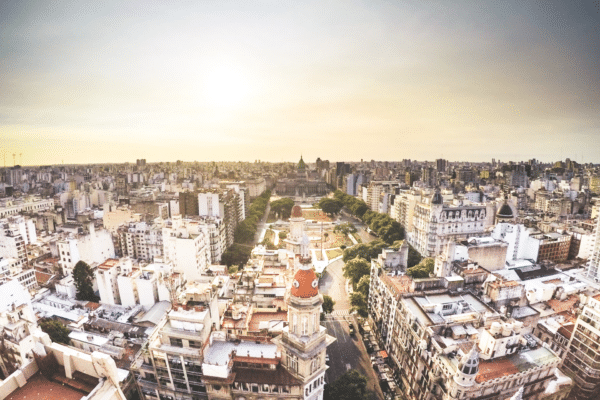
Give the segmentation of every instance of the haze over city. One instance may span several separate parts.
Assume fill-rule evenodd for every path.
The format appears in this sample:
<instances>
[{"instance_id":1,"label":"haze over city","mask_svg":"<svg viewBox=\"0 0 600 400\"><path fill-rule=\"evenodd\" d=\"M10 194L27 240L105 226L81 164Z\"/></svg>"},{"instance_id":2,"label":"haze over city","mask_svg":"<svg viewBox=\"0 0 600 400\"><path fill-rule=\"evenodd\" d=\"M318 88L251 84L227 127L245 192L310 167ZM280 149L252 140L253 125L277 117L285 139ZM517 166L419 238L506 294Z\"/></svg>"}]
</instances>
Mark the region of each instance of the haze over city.
<instances>
[{"instance_id":1,"label":"haze over city","mask_svg":"<svg viewBox=\"0 0 600 400\"><path fill-rule=\"evenodd\" d=\"M445 159L474 161L539 159L550 162L568 157L579 162L598 162L600 117L599 102L600 17L598 1L482 2L305 2L287 5L281 2L7 2L0 3L0 119L1 155L12 166L12 154L22 154L23 165L123 162L142 156L150 162L183 160L190 161L295 161L301 152L306 159L357 160Z\"/></svg>"}]
</instances>

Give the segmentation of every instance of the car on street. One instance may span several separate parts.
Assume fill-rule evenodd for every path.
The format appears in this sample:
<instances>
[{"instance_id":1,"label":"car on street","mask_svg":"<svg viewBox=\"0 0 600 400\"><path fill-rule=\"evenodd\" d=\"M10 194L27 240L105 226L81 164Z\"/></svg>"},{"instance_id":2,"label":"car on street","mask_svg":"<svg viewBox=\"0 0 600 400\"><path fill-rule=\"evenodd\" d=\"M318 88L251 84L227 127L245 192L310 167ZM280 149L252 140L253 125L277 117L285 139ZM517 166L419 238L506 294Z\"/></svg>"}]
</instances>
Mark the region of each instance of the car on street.
<instances>
[{"instance_id":1,"label":"car on street","mask_svg":"<svg viewBox=\"0 0 600 400\"><path fill-rule=\"evenodd\" d=\"M351 323L349 323L349 334L353 336L355 335L355 329L353 324Z\"/></svg>"},{"instance_id":2,"label":"car on street","mask_svg":"<svg viewBox=\"0 0 600 400\"><path fill-rule=\"evenodd\" d=\"M326 353L325 360L326 364L329 364L330 359L329 354Z\"/></svg>"}]
</instances>

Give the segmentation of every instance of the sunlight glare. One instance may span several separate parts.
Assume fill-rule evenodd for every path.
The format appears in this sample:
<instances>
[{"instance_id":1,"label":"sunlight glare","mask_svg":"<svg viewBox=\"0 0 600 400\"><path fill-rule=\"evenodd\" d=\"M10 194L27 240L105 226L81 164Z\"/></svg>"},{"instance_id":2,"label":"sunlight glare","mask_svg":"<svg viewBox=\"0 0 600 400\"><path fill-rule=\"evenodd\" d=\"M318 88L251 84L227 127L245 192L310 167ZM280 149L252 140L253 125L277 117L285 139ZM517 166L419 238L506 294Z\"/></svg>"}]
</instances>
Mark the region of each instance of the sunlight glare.
<instances>
[{"instance_id":1,"label":"sunlight glare","mask_svg":"<svg viewBox=\"0 0 600 400\"><path fill-rule=\"evenodd\" d=\"M248 94L248 81L240 71L232 68L224 67L213 71L206 75L205 82L205 101L213 106L220 107L232 107L239 106L246 98Z\"/></svg>"}]
</instances>

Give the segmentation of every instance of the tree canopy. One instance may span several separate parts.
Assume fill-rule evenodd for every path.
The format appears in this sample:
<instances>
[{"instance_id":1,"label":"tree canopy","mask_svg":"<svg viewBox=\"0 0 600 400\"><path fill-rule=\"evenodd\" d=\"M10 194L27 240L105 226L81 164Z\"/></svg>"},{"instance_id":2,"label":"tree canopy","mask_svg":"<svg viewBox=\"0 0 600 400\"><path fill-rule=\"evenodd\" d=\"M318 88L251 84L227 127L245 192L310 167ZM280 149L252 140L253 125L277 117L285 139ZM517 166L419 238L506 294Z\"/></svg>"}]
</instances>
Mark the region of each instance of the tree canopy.
<instances>
[{"instance_id":1,"label":"tree canopy","mask_svg":"<svg viewBox=\"0 0 600 400\"><path fill-rule=\"evenodd\" d=\"M322 303L323 312L327 314L333 312L335 303L336 303L331 297L327 295L323 295L323 305Z\"/></svg>"},{"instance_id":2,"label":"tree canopy","mask_svg":"<svg viewBox=\"0 0 600 400\"><path fill-rule=\"evenodd\" d=\"M354 289L356 290L356 286L362 277L366 275L369 276L370 274L370 263L366 260L362 258L357 257L352 260L348 261L343 268L343 276L349 279Z\"/></svg>"},{"instance_id":3,"label":"tree canopy","mask_svg":"<svg viewBox=\"0 0 600 400\"><path fill-rule=\"evenodd\" d=\"M344 263L357 257L363 258L368 261L374 258L377 258L383 249L390 247L388 244L380 239L378 239L368 243L361 243L353 246L344 250L343 257Z\"/></svg>"},{"instance_id":4,"label":"tree canopy","mask_svg":"<svg viewBox=\"0 0 600 400\"><path fill-rule=\"evenodd\" d=\"M342 202L336 199L332 199L328 198L325 197L320 200L318 204L319 208L321 208L321 210L327 214L331 215L335 215L339 213L343 206Z\"/></svg>"},{"instance_id":5,"label":"tree canopy","mask_svg":"<svg viewBox=\"0 0 600 400\"><path fill-rule=\"evenodd\" d=\"M423 278L428 278L430 274L434 272L435 260L432 258L424 258L420 263L412 267L407 269L406 274L414 279Z\"/></svg>"},{"instance_id":6,"label":"tree canopy","mask_svg":"<svg viewBox=\"0 0 600 400\"><path fill-rule=\"evenodd\" d=\"M222 255L221 259L221 263L229 267L234 266L243 266L248 260L251 254L251 248L246 246L235 243L227 249Z\"/></svg>"},{"instance_id":7,"label":"tree canopy","mask_svg":"<svg viewBox=\"0 0 600 400\"><path fill-rule=\"evenodd\" d=\"M384 241L390 245L395 241L404 239L404 229L398 222L394 220L387 214L371 211L365 202L361 200L337 190L334 194L334 198L342 204L348 211L368 225L370 229Z\"/></svg>"},{"instance_id":8,"label":"tree canopy","mask_svg":"<svg viewBox=\"0 0 600 400\"><path fill-rule=\"evenodd\" d=\"M69 331L64 324L58 321L47 319L45 320L40 320L38 323L43 332L47 333L52 341L56 343L70 344Z\"/></svg>"},{"instance_id":9,"label":"tree canopy","mask_svg":"<svg viewBox=\"0 0 600 400\"><path fill-rule=\"evenodd\" d=\"M236 243L249 243L253 241L255 236L259 221L264 215L268 204L268 200L272 193L268 190L264 192L252 202L246 215L246 219L239 223L236 229L234 237Z\"/></svg>"},{"instance_id":10,"label":"tree canopy","mask_svg":"<svg viewBox=\"0 0 600 400\"><path fill-rule=\"evenodd\" d=\"M295 203L291 198L281 198L270 203L271 210L281 219L286 219L290 218L292 209Z\"/></svg>"},{"instance_id":11,"label":"tree canopy","mask_svg":"<svg viewBox=\"0 0 600 400\"><path fill-rule=\"evenodd\" d=\"M76 289L76 296L77 300L85 300L95 302L99 301L99 297L95 295L93 288L93 273L91 268L88 264L83 261L79 261L75 266L73 270L73 278L75 283Z\"/></svg>"},{"instance_id":12,"label":"tree canopy","mask_svg":"<svg viewBox=\"0 0 600 400\"><path fill-rule=\"evenodd\" d=\"M350 222L346 222L335 226L333 231L337 233L341 233L345 235L350 234L348 233L353 233L357 232L357 230L355 226L351 223Z\"/></svg>"},{"instance_id":13,"label":"tree canopy","mask_svg":"<svg viewBox=\"0 0 600 400\"><path fill-rule=\"evenodd\" d=\"M356 370L350 370L343 375L334 382L326 385L324 391L324 400L368 400L370 396L367 387L367 378Z\"/></svg>"}]
</instances>

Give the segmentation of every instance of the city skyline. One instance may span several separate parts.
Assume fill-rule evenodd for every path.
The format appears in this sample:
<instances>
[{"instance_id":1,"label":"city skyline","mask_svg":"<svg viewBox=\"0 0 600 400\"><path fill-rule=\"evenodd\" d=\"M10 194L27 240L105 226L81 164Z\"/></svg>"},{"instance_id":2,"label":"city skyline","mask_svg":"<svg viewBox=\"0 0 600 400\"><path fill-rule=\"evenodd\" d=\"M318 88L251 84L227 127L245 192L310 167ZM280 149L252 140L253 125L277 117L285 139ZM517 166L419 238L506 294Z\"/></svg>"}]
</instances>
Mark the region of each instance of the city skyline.
<instances>
[{"instance_id":1,"label":"city skyline","mask_svg":"<svg viewBox=\"0 0 600 400\"><path fill-rule=\"evenodd\" d=\"M0 162L6 153L6 166L12 166L12 153L17 154L16 164L31 165L132 162L141 156L149 161L284 161L302 154L305 159L354 160L446 159L475 161L540 159L547 162L567 159L597 163L600 121L598 80L600 51L597 2L550 2L538 3L455 2L386 4L381 2L286 5L275 3L245 4L205 3L201 4L121 3L4 3L0 5L0 36L4 45L0 50L0 137Z\"/></svg>"}]
</instances>

